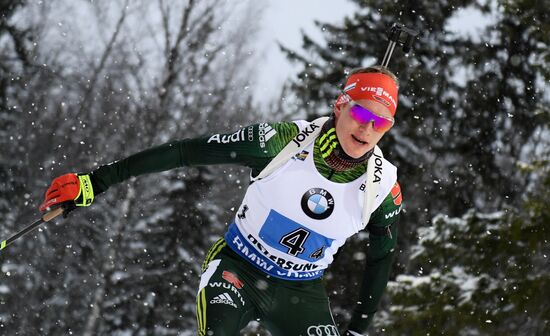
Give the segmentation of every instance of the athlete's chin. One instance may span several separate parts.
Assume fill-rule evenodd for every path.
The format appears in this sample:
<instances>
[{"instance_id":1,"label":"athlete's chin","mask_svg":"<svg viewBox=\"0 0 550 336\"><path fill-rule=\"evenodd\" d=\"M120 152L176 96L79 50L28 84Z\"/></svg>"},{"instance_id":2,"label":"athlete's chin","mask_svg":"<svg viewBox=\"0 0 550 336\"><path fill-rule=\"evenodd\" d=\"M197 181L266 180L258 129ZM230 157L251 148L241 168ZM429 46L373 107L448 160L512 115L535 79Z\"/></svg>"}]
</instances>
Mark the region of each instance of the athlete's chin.
<instances>
[{"instance_id":1,"label":"athlete's chin","mask_svg":"<svg viewBox=\"0 0 550 336\"><path fill-rule=\"evenodd\" d=\"M361 158L363 156L373 148L370 144L366 143L368 144L362 144L346 146L343 146L344 152L349 156L355 159Z\"/></svg>"}]
</instances>

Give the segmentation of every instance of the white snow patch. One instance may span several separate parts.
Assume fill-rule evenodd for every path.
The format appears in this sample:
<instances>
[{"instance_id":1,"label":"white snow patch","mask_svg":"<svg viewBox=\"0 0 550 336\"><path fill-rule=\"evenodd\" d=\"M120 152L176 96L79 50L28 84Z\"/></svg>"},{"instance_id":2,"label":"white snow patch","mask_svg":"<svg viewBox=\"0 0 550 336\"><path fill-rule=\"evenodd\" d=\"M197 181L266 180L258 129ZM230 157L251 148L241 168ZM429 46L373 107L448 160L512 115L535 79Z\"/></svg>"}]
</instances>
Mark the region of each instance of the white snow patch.
<instances>
[{"instance_id":1,"label":"white snow patch","mask_svg":"<svg viewBox=\"0 0 550 336\"><path fill-rule=\"evenodd\" d=\"M456 266L452 268L451 278L450 280L461 289L461 293L459 305L461 305L471 300L472 295L478 287L479 280L483 277L481 276L475 277L465 272L464 267Z\"/></svg>"},{"instance_id":2,"label":"white snow patch","mask_svg":"<svg viewBox=\"0 0 550 336\"><path fill-rule=\"evenodd\" d=\"M188 251L181 247L178 247L177 250L179 256L185 261L189 262L193 260L192 256L191 255Z\"/></svg>"},{"instance_id":3,"label":"white snow patch","mask_svg":"<svg viewBox=\"0 0 550 336\"><path fill-rule=\"evenodd\" d=\"M432 280L432 275L416 277L416 276L403 275L399 275L396 279L396 282L404 283L408 283L411 287L417 287L424 284L430 284Z\"/></svg>"},{"instance_id":4,"label":"white snow patch","mask_svg":"<svg viewBox=\"0 0 550 336\"><path fill-rule=\"evenodd\" d=\"M117 283L120 281L125 279L129 277L129 275L127 272L119 271L115 271L111 276L111 280L113 283Z\"/></svg>"}]
</instances>

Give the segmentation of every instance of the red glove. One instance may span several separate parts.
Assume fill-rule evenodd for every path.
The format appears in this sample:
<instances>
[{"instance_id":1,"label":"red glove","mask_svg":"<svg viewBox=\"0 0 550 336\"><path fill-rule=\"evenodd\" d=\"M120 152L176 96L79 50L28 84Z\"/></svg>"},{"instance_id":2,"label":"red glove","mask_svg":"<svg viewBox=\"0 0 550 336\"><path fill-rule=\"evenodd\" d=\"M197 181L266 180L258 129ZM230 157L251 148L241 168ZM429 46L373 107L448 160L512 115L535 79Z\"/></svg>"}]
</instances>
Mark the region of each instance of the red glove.
<instances>
[{"instance_id":1,"label":"red glove","mask_svg":"<svg viewBox=\"0 0 550 336\"><path fill-rule=\"evenodd\" d=\"M93 202L94 196L91 180L89 174L78 175L74 173L69 173L56 178L52 182L45 195L45 201L39 206L40 211L45 211L54 206L66 203L70 206L89 206Z\"/></svg>"}]
</instances>

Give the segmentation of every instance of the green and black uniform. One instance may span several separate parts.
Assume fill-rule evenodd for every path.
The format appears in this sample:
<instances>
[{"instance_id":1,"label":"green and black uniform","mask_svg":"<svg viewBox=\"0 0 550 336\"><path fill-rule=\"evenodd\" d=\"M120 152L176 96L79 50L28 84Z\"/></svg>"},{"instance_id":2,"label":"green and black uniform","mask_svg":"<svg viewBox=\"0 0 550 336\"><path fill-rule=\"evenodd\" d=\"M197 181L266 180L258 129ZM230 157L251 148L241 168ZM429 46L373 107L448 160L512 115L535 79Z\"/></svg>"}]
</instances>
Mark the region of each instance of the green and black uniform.
<instances>
[{"instance_id":1,"label":"green and black uniform","mask_svg":"<svg viewBox=\"0 0 550 336\"><path fill-rule=\"evenodd\" d=\"M331 315L327 296L320 279L293 281L283 280L267 275L229 248L224 240L220 239L209 251L202 270L210 273L207 278L203 275L201 287L197 300L197 315L200 335L236 335L251 319L258 319L274 335L338 335ZM102 166L91 173L92 184L97 195L113 185L134 176L186 166L221 164L237 164L252 168L252 175L256 176L300 131L294 122L281 122L271 124L263 123L246 127L230 134L217 134L199 138L178 140L146 150L108 165ZM366 229L370 232L369 243L365 248L367 258L362 285L349 329L358 332L363 332L371 321L387 283L397 236L397 222L401 208L401 196L398 183L371 216ZM324 178L337 183L347 183L362 177L366 170L366 161L343 171L335 170L326 163L327 151L338 141L334 137L320 137L315 140L313 158L317 170ZM209 268L209 264L216 264L215 268Z\"/></svg>"}]
</instances>

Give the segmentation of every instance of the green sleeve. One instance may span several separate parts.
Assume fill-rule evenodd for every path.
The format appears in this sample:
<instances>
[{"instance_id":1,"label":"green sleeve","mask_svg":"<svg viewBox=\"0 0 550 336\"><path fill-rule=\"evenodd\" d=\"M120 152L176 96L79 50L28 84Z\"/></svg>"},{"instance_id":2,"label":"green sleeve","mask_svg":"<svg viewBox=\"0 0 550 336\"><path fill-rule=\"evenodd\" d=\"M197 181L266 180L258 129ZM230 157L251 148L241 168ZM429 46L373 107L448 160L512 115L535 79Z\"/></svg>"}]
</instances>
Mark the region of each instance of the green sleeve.
<instances>
[{"instance_id":1,"label":"green sleeve","mask_svg":"<svg viewBox=\"0 0 550 336\"><path fill-rule=\"evenodd\" d=\"M397 240L397 225L401 208L402 197L398 183L392 190L382 203L372 215L368 225L377 227L376 234L372 231L369 236L369 244L366 249L366 262L363 279L361 285L360 294L349 326L349 330L361 333L365 332L378 308L379 303L387 285L393 262L393 257ZM387 231L389 228L391 236ZM378 232L386 232L382 234Z\"/></svg>"},{"instance_id":2,"label":"green sleeve","mask_svg":"<svg viewBox=\"0 0 550 336\"><path fill-rule=\"evenodd\" d=\"M223 134L215 134L198 138L178 140L145 150L115 162L100 167L91 173L92 181L95 193L98 194L108 189L112 185L116 184L135 176L151 173L164 171L184 166L191 166L225 164L232 164L243 165L251 168L254 174L259 173L269 162L298 132L298 128L294 122L281 122L272 124L264 123L247 126L233 133Z\"/></svg>"}]
</instances>

